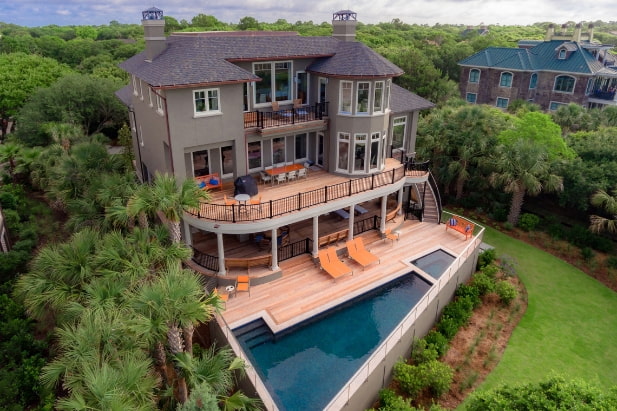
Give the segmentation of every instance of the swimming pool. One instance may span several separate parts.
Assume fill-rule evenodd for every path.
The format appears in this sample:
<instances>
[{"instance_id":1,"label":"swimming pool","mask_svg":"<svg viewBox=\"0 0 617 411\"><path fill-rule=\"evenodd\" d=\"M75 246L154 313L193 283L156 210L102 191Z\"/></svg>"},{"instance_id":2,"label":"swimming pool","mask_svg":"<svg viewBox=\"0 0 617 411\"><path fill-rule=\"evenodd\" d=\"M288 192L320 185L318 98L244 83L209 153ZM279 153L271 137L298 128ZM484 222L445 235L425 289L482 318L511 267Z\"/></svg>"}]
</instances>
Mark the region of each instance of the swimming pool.
<instances>
[{"instance_id":1,"label":"swimming pool","mask_svg":"<svg viewBox=\"0 0 617 411\"><path fill-rule=\"evenodd\" d=\"M235 328L234 333L280 410L322 410L379 345L394 329L432 286L415 273L411 272L393 281L339 306L281 333L273 335L262 328L267 325L257 323L246 328Z\"/></svg>"},{"instance_id":2,"label":"swimming pool","mask_svg":"<svg viewBox=\"0 0 617 411\"><path fill-rule=\"evenodd\" d=\"M442 249L437 249L437 250L411 261L411 263L429 274L434 278L439 278L452 263L457 258Z\"/></svg>"}]
</instances>

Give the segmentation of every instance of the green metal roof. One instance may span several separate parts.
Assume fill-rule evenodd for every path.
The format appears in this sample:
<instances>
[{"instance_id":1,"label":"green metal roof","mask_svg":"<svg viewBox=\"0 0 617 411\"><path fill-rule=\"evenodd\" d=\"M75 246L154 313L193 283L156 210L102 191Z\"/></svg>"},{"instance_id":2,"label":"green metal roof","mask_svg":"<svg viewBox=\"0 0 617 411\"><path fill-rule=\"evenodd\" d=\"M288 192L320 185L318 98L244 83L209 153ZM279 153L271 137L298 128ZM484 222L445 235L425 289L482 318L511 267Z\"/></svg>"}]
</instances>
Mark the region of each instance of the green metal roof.
<instances>
[{"instance_id":1,"label":"green metal roof","mask_svg":"<svg viewBox=\"0 0 617 411\"><path fill-rule=\"evenodd\" d=\"M579 44L575 42L560 40L538 42L536 46L529 48L510 48L490 47L462 60L458 64L464 66L493 68L526 71L555 71L565 73L588 74L592 75L607 69L590 53ZM563 46L570 53L566 59L559 59L557 50Z\"/></svg>"}]
</instances>

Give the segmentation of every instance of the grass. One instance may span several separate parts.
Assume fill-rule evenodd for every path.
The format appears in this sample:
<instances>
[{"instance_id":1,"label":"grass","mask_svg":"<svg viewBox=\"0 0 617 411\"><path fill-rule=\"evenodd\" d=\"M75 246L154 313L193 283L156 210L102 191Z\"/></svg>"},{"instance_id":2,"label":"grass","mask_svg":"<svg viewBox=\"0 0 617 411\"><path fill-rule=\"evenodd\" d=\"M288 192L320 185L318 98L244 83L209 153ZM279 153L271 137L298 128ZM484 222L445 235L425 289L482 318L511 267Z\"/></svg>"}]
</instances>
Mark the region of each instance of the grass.
<instances>
[{"instance_id":1,"label":"grass","mask_svg":"<svg viewBox=\"0 0 617 411\"><path fill-rule=\"evenodd\" d=\"M504 254L515 258L517 262L516 271L526 287L528 294L528 306L525 314L512 336L499 364L477 390L486 390L505 384L512 385L543 380L556 372L568 378L580 378L606 388L617 385L617 312L617 294L597 281L571 265L547 253L488 227L484 236L484 242L496 247L498 257Z\"/></svg>"}]
</instances>

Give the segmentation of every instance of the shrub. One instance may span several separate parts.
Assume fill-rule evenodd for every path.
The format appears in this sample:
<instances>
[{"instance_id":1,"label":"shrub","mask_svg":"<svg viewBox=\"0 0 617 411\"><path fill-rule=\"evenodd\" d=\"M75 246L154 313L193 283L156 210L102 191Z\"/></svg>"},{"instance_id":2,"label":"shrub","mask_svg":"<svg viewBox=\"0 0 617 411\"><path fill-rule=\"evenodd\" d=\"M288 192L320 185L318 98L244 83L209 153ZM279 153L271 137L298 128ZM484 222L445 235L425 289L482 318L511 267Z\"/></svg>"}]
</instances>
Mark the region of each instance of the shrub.
<instances>
[{"instance_id":1,"label":"shrub","mask_svg":"<svg viewBox=\"0 0 617 411\"><path fill-rule=\"evenodd\" d=\"M409 365L403 362L397 362L394 367L394 378L398 383L402 391L410 397L415 398L425 386L425 379L417 366Z\"/></svg>"},{"instance_id":2,"label":"shrub","mask_svg":"<svg viewBox=\"0 0 617 411\"><path fill-rule=\"evenodd\" d=\"M441 333L449 342L455 336L459 329L461 325L457 319L443 315L440 320L436 326L438 332Z\"/></svg>"},{"instance_id":3,"label":"shrub","mask_svg":"<svg viewBox=\"0 0 617 411\"><path fill-rule=\"evenodd\" d=\"M503 228L508 231L514 230L513 229L514 227L510 222L506 221L505 223L504 221Z\"/></svg>"},{"instance_id":4,"label":"shrub","mask_svg":"<svg viewBox=\"0 0 617 411\"><path fill-rule=\"evenodd\" d=\"M495 260L496 256L496 250L494 249L487 249L479 254L478 257L477 269L479 270L486 266L490 264Z\"/></svg>"},{"instance_id":5,"label":"shrub","mask_svg":"<svg viewBox=\"0 0 617 411\"><path fill-rule=\"evenodd\" d=\"M478 291L480 296L483 296L491 292L495 289L495 280L494 276L490 276L483 272L481 272L474 275L473 279L473 283L475 287L476 287Z\"/></svg>"},{"instance_id":6,"label":"shrub","mask_svg":"<svg viewBox=\"0 0 617 411\"><path fill-rule=\"evenodd\" d=\"M522 214L518 223L518 226L523 230L527 232L535 230L538 225L540 221L540 219L537 215L528 213L523 213L525 214Z\"/></svg>"},{"instance_id":7,"label":"shrub","mask_svg":"<svg viewBox=\"0 0 617 411\"><path fill-rule=\"evenodd\" d=\"M454 372L451 367L444 363L435 360L422 364L418 367L423 375L425 381L425 385L435 397L440 397L448 391L453 379Z\"/></svg>"},{"instance_id":8,"label":"shrub","mask_svg":"<svg viewBox=\"0 0 617 411\"><path fill-rule=\"evenodd\" d=\"M509 276L515 276L516 274L516 268L517 262L515 258L507 255L502 255L500 259L500 267L504 275Z\"/></svg>"},{"instance_id":9,"label":"shrub","mask_svg":"<svg viewBox=\"0 0 617 411\"><path fill-rule=\"evenodd\" d=\"M474 307L474 303L471 298L467 297L460 297L462 298L457 298L451 302L444 308L443 312L443 316L451 317L457 320L461 324L459 325L464 325L472 315Z\"/></svg>"},{"instance_id":10,"label":"shrub","mask_svg":"<svg viewBox=\"0 0 617 411\"><path fill-rule=\"evenodd\" d=\"M508 305L517 297L518 293L516 289L512 284L507 281L500 281L496 283L495 290L496 294L499 296L500 300L503 304Z\"/></svg>"},{"instance_id":11,"label":"shrub","mask_svg":"<svg viewBox=\"0 0 617 411\"><path fill-rule=\"evenodd\" d=\"M609 256L606 261L608 267L615 269L617 268L617 257L615 256Z\"/></svg>"},{"instance_id":12,"label":"shrub","mask_svg":"<svg viewBox=\"0 0 617 411\"><path fill-rule=\"evenodd\" d=\"M439 332L435 330L431 330L424 339L426 340L428 347L434 347L438 353L438 357L445 355L449 347L449 341L444 335Z\"/></svg>"},{"instance_id":13,"label":"shrub","mask_svg":"<svg viewBox=\"0 0 617 411\"><path fill-rule=\"evenodd\" d=\"M387 389L382 389L379 393L380 406L379 410L384 411L414 411L417 409L410 405L411 399L406 399L396 394L393 390Z\"/></svg>"},{"instance_id":14,"label":"shrub","mask_svg":"<svg viewBox=\"0 0 617 411\"><path fill-rule=\"evenodd\" d=\"M455 296L457 297L470 299L473 303L474 308L477 308L481 303L480 295L482 295L478 287L474 284L468 285L462 284L456 289Z\"/></svg>"},{"instance_id":15,"label":"shrub","mask_svg":"<svg viewBox=\"0 0 617 411\"><path fill-rule=\"evenodd\" d=\"M437 359L439 355L437 350L433 344L428 344L425 339L418 339L414 341L412 348L412 358L415 364L419 364Z\"/></svg>"},{"instance_id":16,"label":"shrub","mask_svg":"<svg viewBox=\"0 0 617 411\"><path fill-rule=\"evenodd\" d=\"M482 268L481 273L482 273L492 278L496 278L496 276L499 271L499 267L493 264L491 264Z\"/></svg>"},{"instance_id":17,"label":"shrub","mask_svg":"<svg viewBox=\"0 0 617 411\"><path fill-rule=\"evenodd\" d=\"M587 262L588 262L593 259L594 255L594 253L592 249L588 247L585 247L581 249L581 255L583 259Z\"/></svg>"}]
</instances>

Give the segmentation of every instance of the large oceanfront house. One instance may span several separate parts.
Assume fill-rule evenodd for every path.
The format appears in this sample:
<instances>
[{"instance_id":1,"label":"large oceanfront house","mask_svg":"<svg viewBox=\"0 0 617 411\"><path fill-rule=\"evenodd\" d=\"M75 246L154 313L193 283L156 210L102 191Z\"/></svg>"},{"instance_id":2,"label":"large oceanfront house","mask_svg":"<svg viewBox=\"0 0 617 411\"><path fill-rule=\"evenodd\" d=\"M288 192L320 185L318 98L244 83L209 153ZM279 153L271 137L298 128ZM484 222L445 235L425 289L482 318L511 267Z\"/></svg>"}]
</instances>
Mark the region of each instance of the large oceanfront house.
<instances>
[{"instance_id":1,"label":"large oceanfront house","mask_svg":"<svg viewBox=\"0 0 617 411\"><path fill-rule=\"evenodd\" d=\"M251 358L236 341L236 330L255 320L264 321L271 334L281 332L319 313L413 271L430 284L430 290L413 312L413 319L400 324L395 338L382 343L370 356L383 355L382 361L368 360L358 375L350 375L337 393L317 408L338 409L367 408L390 374L391 363L408 351L413 338L426 334L444 305L451 299L456 286L470 277L482 238L482 227L466 226L468 232L447 230L441 222L441 201L428 164L415 156L416 134L419 112L435 105L392 82L403 73L401 69L355 39L356 13L347 9L333 14L333 36L305 37L292 32L194 32L165 34L163 12L155 7L142 13L146 50L119 65L130 74L130 84L116 93L128 108L138 177L148 183L157 172L174 174L179 181L190 179L209 193L211 199L183 216L182 235L195 252L189 266L203 275L208 292L216 287L227 299L225 310L210 330L231 345L239 355L251 362ZM249 371L250 388L263 399L266 409L293 409L281 399L263 371ZM439 249L456 259L444 274L432 275L413 265L414 259ZM352 257L351 244L360 238L372 256L367 261Z\"/></svg>"}]
</instances>

